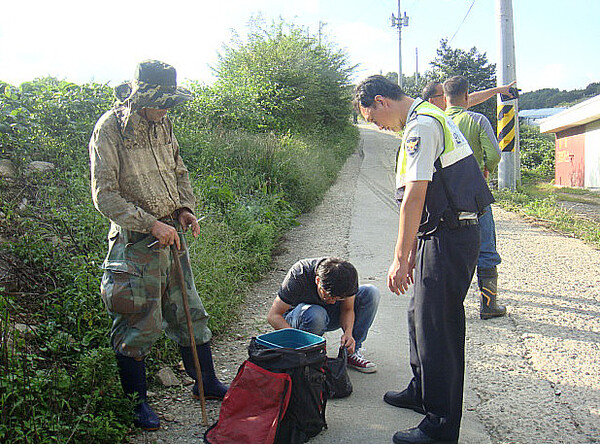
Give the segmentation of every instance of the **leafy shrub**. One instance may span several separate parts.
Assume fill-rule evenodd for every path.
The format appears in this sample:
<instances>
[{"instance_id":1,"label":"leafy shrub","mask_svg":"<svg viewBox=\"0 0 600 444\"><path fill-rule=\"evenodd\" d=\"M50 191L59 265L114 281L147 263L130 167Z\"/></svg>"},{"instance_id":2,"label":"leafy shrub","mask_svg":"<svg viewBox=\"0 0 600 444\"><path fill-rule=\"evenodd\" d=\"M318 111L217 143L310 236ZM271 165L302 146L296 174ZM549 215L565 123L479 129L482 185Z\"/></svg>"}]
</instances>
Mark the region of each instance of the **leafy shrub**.
<instances>
[{"instance_id":1,"label":"leafy shrub","mask_svg":"<svg viewBox=\"0 0 600 444\"><path fill-rule=\"evenodd\" d=\"M0 147L3 157L11 159L19 164L33 160L53 162L64 169L70 169L77 163L78 167L85 168L89 160L85 149L95 122L98 118L109 106L112 94L111 89L104 85L95 84L79 85L50 78L43 78L30 82L25 82L18 88L0 83L0 109Z\"/></svg>"},{"instance_id":2,"label":"leafy shrub","mask_svg":"<svg viewBox=\"0 0 600 444\"><path fill-rule=\"evenodd\" d=\"M525 176L540 180L550 180L554 177L555 153L554 139L552 135L539 133L539 128L526 125L520 125L520 142L521 164L521 169Z\"/></svg>"},{"instance_id":3,"label":"leafy shrub","mask_svg":"<svg viewBox=\"0 0 600 444\"><path fill-rule=\"evenodd\" d=\"M211 99L203 102L213 120L227 127L239 127L260 132L273 131L278 133L311 131L318 127L344 126L351 115L350 98L350 76L354 68L349 66L346 54L330 45L307 39L303 29L281 22L266 26L255 19L246 42L235 39L225 48L215 69L218 79L209 95Z\"/></svg>"}]
</instances>

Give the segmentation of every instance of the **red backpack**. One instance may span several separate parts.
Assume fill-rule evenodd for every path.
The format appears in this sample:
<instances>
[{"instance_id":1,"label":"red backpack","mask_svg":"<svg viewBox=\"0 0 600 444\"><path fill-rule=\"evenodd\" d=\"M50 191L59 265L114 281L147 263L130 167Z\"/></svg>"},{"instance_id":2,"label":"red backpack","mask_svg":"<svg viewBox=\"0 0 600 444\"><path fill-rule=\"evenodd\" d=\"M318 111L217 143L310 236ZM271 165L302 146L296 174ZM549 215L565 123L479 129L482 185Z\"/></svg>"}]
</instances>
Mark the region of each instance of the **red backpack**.
<instances>
[{"instance_id":1,"label":"red backpack","mask_svg":"<svg viewBox=\"0 0 600 444\"><path fill-rule=\"evenodd\" d=\"M279 424L285 414L290 400L291 390L291 376L285 373L274 373L246 360L241 366L223 400L218 421L204 433L204 442L211 444L230 444L234 443L257 444L273 444L276 436Z\"/></svg>"}]
</instances>

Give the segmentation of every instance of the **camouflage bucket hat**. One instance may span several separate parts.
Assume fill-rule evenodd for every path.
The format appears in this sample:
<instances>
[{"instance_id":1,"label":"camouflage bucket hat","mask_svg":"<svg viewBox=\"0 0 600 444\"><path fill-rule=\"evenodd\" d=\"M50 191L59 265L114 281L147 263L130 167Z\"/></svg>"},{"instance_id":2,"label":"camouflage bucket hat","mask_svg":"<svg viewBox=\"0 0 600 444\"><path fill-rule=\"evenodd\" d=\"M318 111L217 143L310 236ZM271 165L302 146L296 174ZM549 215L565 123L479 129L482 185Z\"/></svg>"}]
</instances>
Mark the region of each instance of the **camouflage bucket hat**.
<instances>
[{"instance_id":1,"label":"camouflage bucket hat","mask_svg":"<svg viewBox=\"0 0 600 444\"><path fill-rule=\"evenodd\" d=\"M123 103L129 100L133 108L138 109L144 108L167 109L171 108L182 102L193 99L190 91L181 87L177 87L176 74L175 68L168 64L154 60L146 60L137 65L134 81L124 83L117 86L114 92L118 102Z\"/></svg>"}]
</instances>

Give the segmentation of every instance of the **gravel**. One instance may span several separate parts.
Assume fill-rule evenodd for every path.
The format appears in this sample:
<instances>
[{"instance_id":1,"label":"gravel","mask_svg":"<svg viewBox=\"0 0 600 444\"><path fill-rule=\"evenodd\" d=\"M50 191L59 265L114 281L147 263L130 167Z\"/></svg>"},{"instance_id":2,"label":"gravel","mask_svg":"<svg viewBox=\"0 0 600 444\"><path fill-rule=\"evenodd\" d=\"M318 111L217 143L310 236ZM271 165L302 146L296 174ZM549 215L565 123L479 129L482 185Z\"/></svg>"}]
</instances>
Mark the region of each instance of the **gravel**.
<instances>
[{"instance_id":1,"label":"gravel","mask_svg":"<svg viewBox=\"0 0 600 444\"><path fill-rule=\"evenodd\" d=\"M467 367L472 386L480 400L476 412L493 438L501 443L531 443L535 442L580 443L600 442L600 252L577 240L528 224L516 215L495 208L499 251L504 261L499 267L499 301L507 305L509 312L507 317L484 322L478 321L476 297L468 298L466 305L468 321L467 349Z\"/></svg>"}]
</instances>

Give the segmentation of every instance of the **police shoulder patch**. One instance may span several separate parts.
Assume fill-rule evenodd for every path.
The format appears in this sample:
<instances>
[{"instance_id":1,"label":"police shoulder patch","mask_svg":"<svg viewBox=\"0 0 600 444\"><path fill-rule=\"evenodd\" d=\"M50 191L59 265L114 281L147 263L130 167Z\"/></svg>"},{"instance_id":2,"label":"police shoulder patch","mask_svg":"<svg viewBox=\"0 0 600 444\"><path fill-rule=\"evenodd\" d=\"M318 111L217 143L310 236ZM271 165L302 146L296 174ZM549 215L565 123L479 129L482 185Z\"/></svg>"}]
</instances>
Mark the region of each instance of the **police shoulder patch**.
<instances>
[{"instance_id":1,"label":"police shoulder patch","mask_svg":"<svg viewBox=\"0 0 600 444\"><path fill-rule=\"evenodd\" d=\"M418 136L411 136L413 137L409 137L406 141L406 150L409 155L413 156L418 152L420 143L420 137Z\"/></svg>"}]
</instances>

